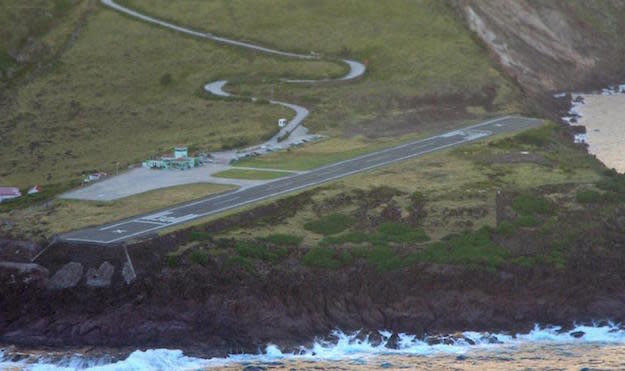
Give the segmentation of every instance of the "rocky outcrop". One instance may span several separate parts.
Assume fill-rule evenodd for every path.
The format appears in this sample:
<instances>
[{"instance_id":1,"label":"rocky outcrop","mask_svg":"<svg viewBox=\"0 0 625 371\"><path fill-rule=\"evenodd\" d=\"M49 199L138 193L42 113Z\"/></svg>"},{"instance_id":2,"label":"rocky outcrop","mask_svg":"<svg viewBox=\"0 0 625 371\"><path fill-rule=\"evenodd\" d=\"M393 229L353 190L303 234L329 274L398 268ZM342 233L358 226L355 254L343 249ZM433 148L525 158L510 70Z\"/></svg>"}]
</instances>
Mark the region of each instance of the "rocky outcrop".
<instances>
[{"instance_id":1,"label":"rocky outcrop","mask_svg":"<svg viewBox=\"0 0 625 371\"><path fill-rule=\"evenodd\" d=\"M5 287L38 288L46 287L49 273L47 269L37 264L0 261L0 286Z\"/></svg>"},{"instance_id":2,"label":"rocky outcrop","mask_svg":"<svg viewBox=\"0 0 625 371\"><path fill-rule=\"evenodd\" d=\"M625 77L625 42L621 36L625 30L625 2L604 2L557 0L544 2L527 0L455 0L454 3L470 29L483 41L496 57L503 68L526 88L532 91L552 91L578 89L585 87L601 87Z\"/></svg>"},{"instance_id":3,"label":"rocky outcrop","mask_svg":"<svg viewBox=\"0 0 625 371\"><path fill-rule=\"evenodd\" d=\"M57 290L71 288L77 286L81 279L83 274L83 268L82 264L75 262L69 262L60 269L53 275L48 284L48 288L53 290Z\"/></svg>"},{"instance_id":4,"label":"rocky outcrop","mask_svg":"<svg viewBox=\"0 0 625 371\"><path fill-rule=\"evenodd\" d=\"M97 270L95 268L91 268L87 271L86 276L86 285L90 287L107 287L111 285L111 280L113 276L115 270L114 266L107 261L104 261Z\"/></svg>"}]
</instances>

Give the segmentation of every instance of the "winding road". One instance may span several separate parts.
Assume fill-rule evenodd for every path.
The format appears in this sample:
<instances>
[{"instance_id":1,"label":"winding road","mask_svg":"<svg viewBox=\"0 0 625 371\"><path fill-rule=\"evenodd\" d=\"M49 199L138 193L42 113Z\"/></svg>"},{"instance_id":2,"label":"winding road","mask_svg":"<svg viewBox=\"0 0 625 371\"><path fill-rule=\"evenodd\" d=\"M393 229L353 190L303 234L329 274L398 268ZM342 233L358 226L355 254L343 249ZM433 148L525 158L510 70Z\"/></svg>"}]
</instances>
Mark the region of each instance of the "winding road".
<instances>
[{"instance_id":1,"label":"winding road","mask_svg":"<svg viewBox=\"0 0 625 371\"><path fill-rule=\"evenodd\" d=\"M101 3L113 9L138 19L189 35L207 39L221 43L288 58L293 58L303 60L323 60L322 55L302 54L278 50L254 44L231 39L204 32L197 31L154 18L118 4L113 0L101 0ZM228 161L237 157L236 152L243 153L253 151L261 146L278 146L279 138L289 135L289 140L282 142L279 147L286 148L292 143L305 137L307 133L306 128L300 128L301 124L310 112L306 108L292 103L270 100L269 103L283 106L295 111L295 117L283 128L279 132L266 142L246 149L236 151L217 152L215 157ZM350 68L348 73L340 78L334 79L311 80L283 79L282 81L289 83L301 83L305 84L335 81L347 81L356 79L362 76L366 71L365 65L357 61L345 59L339 60ZM219 80L205 85L204 90L217 96L226 97L232 97L232 95L224 91L223 87L227 84L227 80ZM251 100L257 100L253 96Z\"/></svg>"}]
</instances>

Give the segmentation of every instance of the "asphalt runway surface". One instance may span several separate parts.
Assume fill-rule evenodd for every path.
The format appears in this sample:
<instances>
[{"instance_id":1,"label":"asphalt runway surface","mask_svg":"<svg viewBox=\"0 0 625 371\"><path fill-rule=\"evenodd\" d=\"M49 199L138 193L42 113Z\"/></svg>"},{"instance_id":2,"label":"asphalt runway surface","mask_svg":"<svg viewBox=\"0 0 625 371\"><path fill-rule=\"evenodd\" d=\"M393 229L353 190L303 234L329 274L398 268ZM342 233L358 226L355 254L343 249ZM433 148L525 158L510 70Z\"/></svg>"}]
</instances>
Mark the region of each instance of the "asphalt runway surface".
<instances>
[{"instance_id":1,"label":"asphalt runway surface","mask_svg":"<svg viewBox=\"0 0 625 371\"><path fill-rule=\"evenodd\" d=\"M83 229L60 235L61 240L105 245L122 243L130 239L143 238L156 234L159 230L261 201L339 179L348 176L448 148L457 146L501 133L521 131L539 125L542 120L520 117L503 117L475 125L378 151L295 175L278 179L271 182L170 207L166 209L137 216L97 227Z\"/></svg>"}]
</instances>

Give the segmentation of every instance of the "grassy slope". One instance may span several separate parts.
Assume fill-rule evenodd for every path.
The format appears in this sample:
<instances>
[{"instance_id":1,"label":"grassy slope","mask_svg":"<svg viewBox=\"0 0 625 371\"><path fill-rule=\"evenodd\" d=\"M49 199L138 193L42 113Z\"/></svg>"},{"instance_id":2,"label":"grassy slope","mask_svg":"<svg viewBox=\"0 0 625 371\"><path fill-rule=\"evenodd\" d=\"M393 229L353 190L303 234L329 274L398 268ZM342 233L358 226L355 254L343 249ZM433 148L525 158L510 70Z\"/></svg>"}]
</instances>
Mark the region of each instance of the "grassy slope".
<instances>
[{"instance_id":1,"label":"grassy slope","mask_svg":"<svg viewBox=\"0 0 625 371\"><path fill-rule=\"evenodd\" d=\"M83 8L86 1L80 0L33 0L26 2L18 0L5 0L0 3L0 82L6 82L18 75L21 70L33 64L41 62L55 52L63 45L64 39L70 31L76 19L76 10ZM15 59L19 56L19 60Z\"/></svg>"},{"instance_id":2,"label":"grassy slope","mask_svg":"<svg viewBox=\"0 0 625 371\"><path fill-rule=\"evenodd\" d=\"M16 222L8 229L6 225L1 227L0 232L32 238L48 238L53 234L64 232L77 228L100 224L166 207L172 204L188 201L233 189L234 186L210 184L193 184L171 187L165 190L152 191L111 202L104 202L65 200L58 199L42 204L24 209L16 210L6 214L0 214L3 218L9 217Z\"/></svg>"},{"instance_id":3,"label":"grassy slope","mask_svg":"<svg viewBox=\"0 0 625 371\"><path fill-rule=\"evenodd\" d=\"M467 146L430 155L346 178L315 195L315 204L304 207L295 216L280 224L228 231L224 236L242 238L249 238L276 233L302 236L306 245L317 245L324 236L306 230L305 224L333 213L353 215L358 209L361 196L356 196L355 201L337 204L334 200L359 191L365 191L382 187L390 187L400 192L393 200L402 210L404 216L409 212L410 195L417 190L426 198L426 215L420 225L432 239L437 240L449 234L487 226L496 227L495 196L497 190L516 191L528 191L538 187L568 184L588 185L598 181L603 168L582 150L566 143L567 139L560 137L558 133L549 128L538 134L548 139L545 144L536 145L506 140L510 136L502 136ZM522 158L521 150L540 157L527 157L532 160L517 162L508 160L509 156ZM368 210L373 219L379 218L383 208ZM362 225L358 225L354 231L363 231Z\"/></svg>"},{"instance_id":4,"label":"grassy slope","mask_svg":"<svg viewBox=\"0 0 625 371\"><path fill-rule=\"evenodd\" d=\"M394 1L381 3L374 0L342 1L302 1L295 3L287 1L197 1L173 2L162 0L135 1L125 0L124 3L155 15L197 28L278 47L307 53L313 51L332 57L349 57L368 62L368 71L365 80L353 84L324 86L300 87L284 84L242 83L240 91L269 95L273 94L296 100L313 108L306 124L318 130L328 130L334 133L357 133L394 135L398 131L406 132L420 128L424 122L471 116L465 110L467 106L481 106L468 109L474 113L485 114L487 109L498 112L519 110L514 102L516 97L514 90L491 65L487 54L454 17L452 11L441 1Z\"/></svg>"},{"instance_id":5,"label":"grassy slope","mask_svg":"<svg viewBox=\"0 0 625 371\"><path fill-rule=\"evenodd\" d=\"M149 155L161 153L180 143L203 149L219 149L225 146L256 142L274 133L275 119L282 116L289 117L292 113L284 108L263 104L252 104L238 101L208 100L199 93L204 83L218 78L241 77L245 75L264 76L298 76L323 77L342 72L343 66L324 62L301 62L256 55L190 38L125 17L99 6L90 17L72 48L60 57L53 70L15 89L15 103L5 108L0 122L4 140L1 148L0 183L21 186L37 183L57 183L68 182L86 171L112 169L118 161L123 165L140 161ZM168 85L160 84L161 77L169 72L173 81Z\"/></svg>"}]
</instances>

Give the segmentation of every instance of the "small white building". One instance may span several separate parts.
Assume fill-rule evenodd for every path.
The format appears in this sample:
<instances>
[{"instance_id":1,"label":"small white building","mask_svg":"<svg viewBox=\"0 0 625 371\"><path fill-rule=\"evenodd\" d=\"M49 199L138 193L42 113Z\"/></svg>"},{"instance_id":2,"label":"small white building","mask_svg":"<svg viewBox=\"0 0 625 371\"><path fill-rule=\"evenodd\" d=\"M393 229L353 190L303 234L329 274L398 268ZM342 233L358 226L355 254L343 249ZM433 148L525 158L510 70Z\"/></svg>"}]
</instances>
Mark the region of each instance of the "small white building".
<instances>
[{"instance_id":1,"label":"small white building","mask_svg":"<svg viewBox=\"0 0 625 371\"><path fill-rule=\"evenodd\" d=\"M21 196L21 193L19 189L15 187L0 187L0 203L4 202L4 201L16 198Z\"/></svg>"},{"instance_id":2,"label":"small white building","mask_svg":"<svg viewBox=\"0 0 625 371\"><path fill-rule=\"evenodd\" d=\"M287 124L287 120L284 118L280 118L278 121L278 125L280 128L284 128Z\"/></svg>"}]
</instances>

